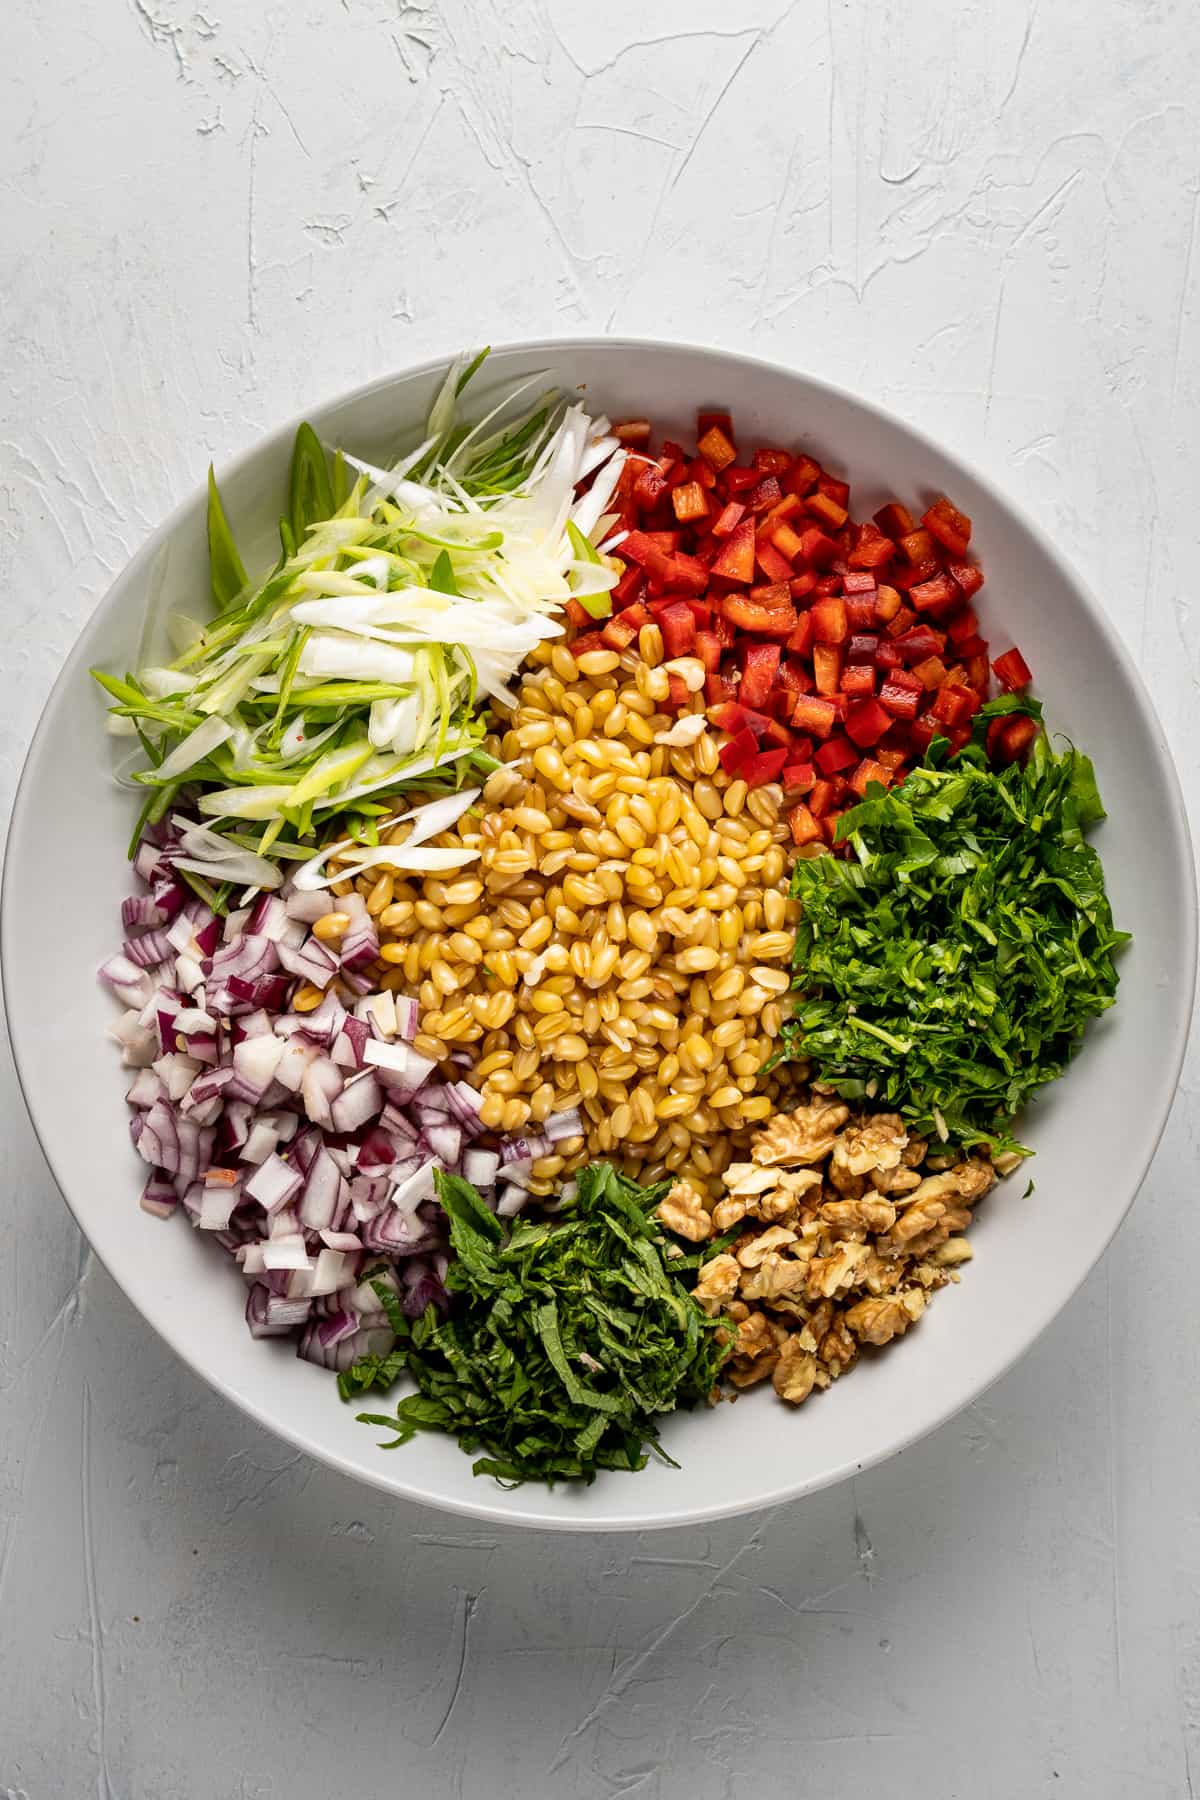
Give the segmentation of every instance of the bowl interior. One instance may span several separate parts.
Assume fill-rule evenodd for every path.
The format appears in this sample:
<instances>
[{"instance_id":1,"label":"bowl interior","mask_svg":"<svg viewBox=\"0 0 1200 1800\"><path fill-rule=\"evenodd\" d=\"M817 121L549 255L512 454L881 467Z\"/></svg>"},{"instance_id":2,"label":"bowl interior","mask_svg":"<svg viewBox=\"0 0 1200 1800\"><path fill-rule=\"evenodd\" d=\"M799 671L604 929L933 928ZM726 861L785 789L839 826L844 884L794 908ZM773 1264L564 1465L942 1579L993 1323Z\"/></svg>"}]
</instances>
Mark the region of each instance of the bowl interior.
<instances>
[{"instance_id":1,"label":"bowl interior","mask_svg":"<svg viewBox=\"0 0 1200 1800\"><path fill-rule=\"evenodd\" d=\"M493 354L494 380L542 369L613 417L644 415L684 433L698 404L731 406L743 441L801 442L853 482L858 517L895 495L923 501L944 490L975 519L975 546L989 578L979 605L996 651L1018 642L1031 663L1053 727L1092 752L1110 817L1098 834L1118 923L1133 931L1117 1009L1095 1028L1075 1069L1026 1115L1025 1130L1037 1153L1033 1196L1020 1176L989 1197L971 1234L977 1257L900 1348L865 1359L851 1378L792 1417L768 1394L749 1394L714 1417L687 1414L669 1422L664 1442L682 1467L603 1477L587 1490L502 1489L476 1478L453 1442L428 1436L389 1454L338 1399L333 1381L278 1343L252 1344L242 1324L243 1286L225 1258L193 1231L147 1217L136 1204L143 1172L129 1145L122 1095L127 1081L103 1033L114 1012L93 971L117 944L133 803L111 778L122 745L102 736L103 707L86 674L92 663L120 671L134 663L151 597L200 615L208 599L204 493L199 488L134 559L89 622L48 703L25 768L8 843L2 945L10 1027L29 1110L61 1188L98 1255L148 1321L201 1374L270 1429L365 1482L453 1510L558 1528L647 1528L749 1510L824 1486L903 1447L972 1399L1026 1348L1072 1293L1108 1242L1144 1175L1174 1094L1191 1009L1196 929L1190 848L1180 794L1160 727L1112 629L1041 535L989 486L899 421L809 377L720 352L634 342L581 340L514 348ZM434 366L372 384L309 415L324 437L373 459L386 457L419 427L440 375ZM269 562L293 428L285 427L221 475L238 541Z\"/></svg>"}]
</instances>

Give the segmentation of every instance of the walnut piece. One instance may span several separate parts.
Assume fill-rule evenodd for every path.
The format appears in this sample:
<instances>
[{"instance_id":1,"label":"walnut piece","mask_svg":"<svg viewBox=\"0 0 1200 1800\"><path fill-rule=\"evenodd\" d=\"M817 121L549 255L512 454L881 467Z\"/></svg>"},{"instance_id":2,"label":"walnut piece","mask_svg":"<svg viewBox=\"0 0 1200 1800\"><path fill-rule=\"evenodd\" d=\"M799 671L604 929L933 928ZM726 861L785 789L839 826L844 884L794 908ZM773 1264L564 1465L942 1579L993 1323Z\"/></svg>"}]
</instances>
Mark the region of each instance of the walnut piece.
<instances>
[{"instance_id":1,"label":"walnut piece","mask_svg":"<svg viewBox=\"0 0 1200 1800\"><path fill-rule=\"evenodd\" d=\"M717 1316L736 1295L741 1271L735 1258L726 1251L713 1257L702 1266L693 1293L695 1300L712 1316Z\"/></svg>"},{"instance_id":2,"label":"walnut piece","mask_svg":"<svg viewBox=\"0 0 1200 1800\"><path fill-rule=\"evenodd\" d=\"M772 1379L776 1393L784 1400L797 1405L806 1400L813 1388L817 1371L817 1356L803 1343L801 1334L793 1334L782 1346Z\"/></svg>"},{"instance_id":3,"label":"walnut piece","mask_svg":"<svg viewBox=\"0 0 1200 1800\"><path fill-rule=\"evenodd\" d=\"M752 1150L753 1161L762 1164L814 1164L824 1160L832 1150L837 1132L850 1116L848 1107L840 1102L829 1102L817 1097L810 1105L797 1107L792 1113L778 1115L759 1134Z\"/></svg>"},{"instance_id":4,"label":"walnut piece","mask_svg":"<svg viewBox=\"0 0 1200 1800\"><path fill-rule=\"evenodd\" d=\"M705 1242L713 1234L713 1221L705 1208L700 1193L687 1180L676 1181L657 1209L657 1217L666 1228L691 1242Z\"/></svg>"}]
</instances>

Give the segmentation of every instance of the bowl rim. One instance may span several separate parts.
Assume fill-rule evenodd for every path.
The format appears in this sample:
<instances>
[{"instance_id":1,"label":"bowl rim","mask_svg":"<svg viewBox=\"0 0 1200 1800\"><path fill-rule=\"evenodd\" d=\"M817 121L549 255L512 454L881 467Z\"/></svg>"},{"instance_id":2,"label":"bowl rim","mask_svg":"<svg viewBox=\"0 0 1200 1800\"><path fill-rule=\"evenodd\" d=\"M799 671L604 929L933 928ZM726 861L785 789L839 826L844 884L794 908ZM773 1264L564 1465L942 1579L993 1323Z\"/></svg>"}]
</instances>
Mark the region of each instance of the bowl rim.
<instances>
[{"instance_id":1,"label":"bowl rim","mask_svg":"<svg viewBox=\"0 0 1200 1800\"><path fill-rule=\"evenodd\" d=\"M403 1478L402 1462L380 1458L380 1473L349 1465L308 1430L278 1421L261 1405L200 1362L170 1320L149 1320L135 1301L133 1307L196 1375L260 1427L344 1476L391 1495L457 1515L520 1528L575 1532L664 1530L761 1512L834 1486L918 1443L972 1404L1015 1366L1076 1294L1107 1250L1140 1191L1166 1129L1189 1039L1195 1000L1198 946L1197 879L1188 811L1171 747L1136 660L1091 589L1039 524L990 475L891 408L797 365L693 340L639 336L578 334L499 342L489 347L493 356L540 354L559 359L586 352L680 352L800 380L826 395L904 432L922 449L953 462L1019 525L1075 593L1110 654L1119 663L1158 761L1164 815L1182 870L1179 897L1186 940L1185 961L1174 990L1188 999L1175 1016L1167 1060L1172 1075L1154 1101L1136 1179L1104 1238L1055 1303L1023 1318L1011 1349L973 1392L935 1407L928 1417L889 1431L861 1458L848 1458L816 1475L778 1483L748 1503L732 1500L706 1505L702 1498L641 1519L629 1512L584 1511L576 1518L541 1511L536 1501L514 1510L490 1499L482 1484L450 1499ZM0 887L0 984L9 992L8 972L18 951L11 922L11 851L34 804L33 777L52 703L80 676L86 634L138 570L156 557L198 501L199 487L189 490L116 575L87 616L43 704L23 759L10 815ZM263 434L223 465L222 483L230 483L269 447L286 444L304 420L353 407L389 385L434 376L451 364L458 351L392 370L326 398ZM115 1284L129 1297L119 1275L94 1247L58 1168L49 1121L44 1128L33 1103L19 1024L6 1005L5 1020L20 1091L36 1138L60 1193L83 1235ZM542 1491L532 1484L520 1490L522 1502Z\"/></svg>"}]
</instances>

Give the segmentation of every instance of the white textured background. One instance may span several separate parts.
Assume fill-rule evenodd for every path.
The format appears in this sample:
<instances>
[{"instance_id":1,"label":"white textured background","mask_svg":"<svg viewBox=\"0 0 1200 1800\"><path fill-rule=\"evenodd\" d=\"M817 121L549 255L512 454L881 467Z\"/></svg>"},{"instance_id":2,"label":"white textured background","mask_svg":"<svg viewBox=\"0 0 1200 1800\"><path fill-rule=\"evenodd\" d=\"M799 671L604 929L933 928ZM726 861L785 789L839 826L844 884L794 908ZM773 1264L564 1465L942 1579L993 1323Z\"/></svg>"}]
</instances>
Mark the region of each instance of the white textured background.
<instances>
[{"instance_id":1,"label":"white textured background","mask_svg":"<svg viewBox=\"0 0 1200 1800\"><path fill-rule=\"evenodd\" d=\"M748 346L863 389L974 458L1041 519L1101 595L1154 688L1187 785L1197 786L1200 630L1192 604L1200 452L1196 219L1200 196L1200 16L1181 0L573 0L204 0L5 0L0 87L0 781L10 790L44 696L81 621L140 539L204 471L310 400L463 342L604 327ZM643 1538L567 1540L470 1527L360 1490L260 1434L174 1363L90 1259L49 1180L6 1067L0 1294L0 1798L19 1800L266 1800L383 1793L474 1800L887 1794L897 1800L1176 1800L1200 1782L1200 1334L1197 1326L1196 1063L1138 1206L1101 1269L1014 1375L929 1443L851 1485L760 1519ZM64 841L63 914L77 902Z\"/></svg>"}]
</instances>

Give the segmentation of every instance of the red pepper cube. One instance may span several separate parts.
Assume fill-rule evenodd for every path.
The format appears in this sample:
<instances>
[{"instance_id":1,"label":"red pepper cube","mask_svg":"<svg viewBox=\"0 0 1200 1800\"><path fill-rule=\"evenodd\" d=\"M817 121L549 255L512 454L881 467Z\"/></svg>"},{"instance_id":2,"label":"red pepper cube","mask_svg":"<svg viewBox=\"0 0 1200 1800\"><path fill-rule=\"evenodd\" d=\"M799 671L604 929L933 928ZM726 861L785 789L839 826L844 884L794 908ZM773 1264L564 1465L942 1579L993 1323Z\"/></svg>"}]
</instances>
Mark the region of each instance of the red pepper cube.
<instances>
[{"instance_id":1,"label":"red pepper cube","mask_svg":"<svg viewBox=\"0 0 1200 1800\"><path fill-rule=\"evenodd\" d=\"M650 421L646 419L631 419L616 424L612 427L613 433L624 446L648 443L651 433Z\"/></svg>"},{"instance_id":2,"label":"red pepper cube","mask_svg":"<svg viewBox=\"0 0 1200 1800\"><path fill-rule=\"evenodd\" d=\"M802 454L792 462L783 479L783 486L791 493L803 499L815 490L822 471L820 465L812 458Z\"/></svg>"},{"instance_id":3,"label":"red pepper cube","mask_svg":"<svg viewBox=\"0 0 1200 1800\"><path fill-rule=\"evenodd\" d=\"M818 569L828 569L837 556L837 546L833 539L814 525L801 533L802 552L806 562Z\"/></svg>"},{"instance_id":4,"label":"red pepper cube","mask_svg":"<svg viewBox=\"0 0 1200 1800\"><path fill-rule=\"evenodd\" d=\"M962 607L948 623L946 630L948 641L956 646L978 634L980 621L973 608L968 605Z\"/></svg>"},{"instance_id":5,"label":"red pepper cube","mask_svg":"<svg viewBox=\"0 0 1200 1800\"><path fill-rule=\"evenodd\" d=\"M858 765L849 780L852 790L861 797L865 797L869 782L876 782L887 789L892 783L893 778L890 771L881 761L865 757Z\"/></svg>"},{"instance_id":6,"label":"red pepper cube","mask_svg":"<svg viewBox=\"0 0 1200 1800\"><path fill-rule=\"evenodd\" d=\"M805 502L805 509L809 515L832 530L837 532L847 522L848 514L845 507L818 488L817 492L808 496Z\"/></svg>"},{"instance_id":7,"label":"red pepper cube","mask_svg":"<svg viewBox=\"0 0 1200 1800\"><path fill-rule=\"evenodd\" d=\"M710 529L714 537L725 538L731 535L744 516L746 509L740 502L727 502Z\"/></svg>"},{"instance_id":8,"label":"red pepper cube","mask_svg":"<svg viewBox=\"0 0 1200 1800\"><path fill-rule=\"evenodd\" d=\"M709 464L700 457L694 457L686 464L688 480L695 482L707 492L715 490L717 483L717 477Z\"/></svg>"},{"instance_id":9,"label":"red pepper cube","mask_svg":"<svg viewBox=\"0 0 1200 1800\"><path fill-rule=\"evenodd\" d=\"M903 657L901 653L896 647L893 641L885 637L880 642L874 657L874 662L877 669L886 671L903 666Z\"/></svg>"},{"instance_id":10,"label":"red pepper cube","mask_svg":"<svg viewBox=\"0 0 1200 1800\"><path fill-rule=\"evenodd\" d=\"M1019 649L1014 647L995 659L992 665L998 680L1008 691L1019 691L1028 686L1032 680L1032 673Z\"/></svg>"},{"instance_id":11,"label":"red pepper cube","mask_svg":"<svg viewBox=\"0 0 1200 1800\"><path fill-rule=\"evenodd\" d=\"M893 717L911 720L916 717L921 701L922 690L903 686L893 679L885 682L879 693L879 703Z\"/></svg>"},{"instance_id":12,"label":"red pepper cube","mask_svg":"<svg viewBox=\"0 0 1200 1800\"><path fill-rule=\"evenodd\" d=\"M721 601L721 614L740 631L786 638L798 625L798 616L792 607L765 606L743 594L728 594Z\"/></svg>"},{"instance_id":13,"label":"red pepper cube","mask_svg":"<svg viewBox=\"0 0 1200 1800\"><path fill-rule=\"evenodd\" d=\"M945 681L948 673L946 665L939 656L934 655L912 665L911 673L919 679L924 690L929 691L939 688Z\"/></svg>"},{"instance_id":14,"label":"red pepper cube","mask_svg":"<svg viewBox=\"0 0 1200 1800\"><path fill-rule=\"evenodd\" d=\"M861 748L872 748L892 724L892 717L876 699L868 699L854 704L849 708L845 722L845 729L849 738Z\"/></svg>"},{"instance_id":15,"label":"red pepper cube","mask_svg":"<svg viewBox=\"0 0 1200 1800\"><path fill-rule=\"evenodd\" d=\"M572 655L577 658L582 655L595 651L605 652L608 648L599 630L594 630L582 633L572 638L569 645Z\"/></svg>"},{"instance_id":16,"label":"red pepper cube","mask_svg":"<svg viewBox=\"0 0 1200 1800\"><path fill-rule=\"evenodd\" d=\"M696 481L689 481L674 488L672 495L672 505L676 518L683 524L708 517L709 508L704 489Z\"/></svg>"},{"instance_id":17,"label":"red pepper cube","mask_svg":"<svg viewBox=\"0 0 1200 1800\"><path fill-rule=\"evenodd\" d=\"M1008 722L1002 734L1002 753L1004 760L1010 763L1018 760L1032 744L1039 733L1040 727L1037 721L1028 717L1018 717Z\"/></svg>"},{"instance_id":18,"label":"red pepper cube","mask_svg":"<svg viewBox=\"0 0 1200 1800\"><path fill-rule=\"evenodd\" d=\"M753 580L755 563L755 530L752 520L746 519L739 523L725 541L719 554L712 564L711 573L724 579L747 585Z\"/></svg>"},{"instance_id":19,"label":"red pepper cube","mask_svg":"<svg viewBox=\"0 0 1200 1800\"><path fill-rule=\"evenodd\" d=\"M715 708L721 705L736 702L736 685L732 680L728 679L719 671L707 673L705 684L705 697L708 707Z\"/></svg>"},{"instance_id":20,"label":"red pepper cube","mask_svg":"<svg viewBox=\"0 0 1200 1800\"><path fill-rule=\"evenodd\" d=\"M814 764L810 761L792 762L785 765L781 778L784 791L803 794L808 793L815 784L817 777Z\"/></svg>"},{"instance_id":21,"label":"red pepper cube","mask_svg":"<svg viewBox=\"0 0 1200 1800\"><path fill-rule=\"evenodd\" d=\"M668 490L667 475L658 464L649 464L644 468L634 484L633 497L641 511L649 511L656 507Z\"/></svg>"},{"instance_id":22,"label":"red pepper cube","mask_svg":"<svg viewBox=\"0 0 1200 1800\"><path fill-rule=\"evenodd\" d=\"M818 748L813 759L816 766L824 776L831 776L854 766L859 761L859 753L847 737L840 735L832 738Z\"/></svg>"},{"instance_id":23,"label":"red pepper cube","mask_svg":"<svg viewBox=\"0 0 1200 1800\"><path fill-rule=\"evenodd\" d=\"M728 411L719 408L715 409L697 409L697 438L702 438L710 429L717 428L732 442L734 433L731 415Z\"/></svg>"},{"instance_id":24,"label":"red pepper cube","mask_svg":"<svg viewBox=\"0 0 1200 1800\"><path fill-rule=\"evenodd\" d=\"M969 665L981 656L985 664L984 678L986 681L986 669L988 641L977 635L958 641L956 646L957 654Z\"/></svg>"},{"instance_id":25,"label":"red pepper cube","mask_svg":"<svg viewBox=\"0 0 1200 1800\"><path fill-rule=\"evenodd\" d=\"M722 766L729 775L737 775L748 761L759 753L757 741L752 731L745 729L740 731L719 749L718 755Z\"/></svg>"},{"instance_id":26,"label":"red pepper cube","mask_svg":"<svg viewBox=\"0 0 1200 1800\"><path fill-rule=\"evenodd\" d=\"M937 561L935 540L927 529L915 529L898 540L898 548L907 563L914 566Z\"/></svg>"},{"instance_id":27,"label":"red pepper cube","mask_svg":"<svg viewBox=\"0 0 1200 1800\"><path fill-rule=\"evenodd\" d=\"M866 633L872 633L877 622L875 598L873 593L869 595L859 594L847 594L846 599L847 617L852 635Z\"/></svg>"},{"instance_id":28,"label":"red pepper cube","mask_svg":"<svg viewBox=\"0 0 1200 1800\"><path fill-rule=\"evenodd\" d=\"M790 564L803 554L802 540L785 520L777 526L771 534L770 543Z\"/></svg>"},{"instance_id":29,"label":"red pepper cube","mask_svg":"<svg viewBox=\"0 0 1200 1800\"><path fill-rule=\"evenodd\" d=\"M815 684L818 693L827 697L835 695L839 689L842 659L840 647L815 642L812 653Z\"/></svg>"},{"instance_id":30,"label":"red pepper cube","mask_svg":"<svg viewBox=\"0 0 1200 1800\"><path fill-rule=\"evenodd\" d=\"M762 476L749 497L749 506L760 515L770 512L782 499L782 490L776 476Z\"/></svg>"},{"instance_id":31,"label":"red pepper cube","mask_svg":"<svg viewBox=\"0 0 1200 1800\"><path fill-rule=\"evenodd\" d=\"M813 639L813 628L811 612L800 615L796 626L786 641L785 648L789 653L802 658L808 658L811 654Z\"/></svg>"},{"instance_id":32,"label":"red pepper cube","mask_svg":"<svg viewBox=\"0 0 1200 1800\"><path fill-rule=\"evenodd\" d=\"M788 820L794 846L800 848L820 840L822 835L820 825L807 804L800 800L788 813Z\"/></svg>"},{"instance_id":33,"label":"red pepper cube","mask_svg":"<svg viewBox=\"0 0 1200 1800\"><path fill-rule=\"evenodd\" d=\"M818 490L841 507L848 508L850 496L850 484L822 470L818 480Z\"/></svg>"},{"instance_id":34,"label":"red pepper cube","mask_svg":"<svg viewBox=\"0 0 1200 1800\"><path fill-rule=\"evenodd\" d=\"M627 566L612 591L612 603L614 612L623 610L638 601L645 578L642 570L635 562Z\"/></svg>"},{"instance_id":35,"label":"red pepper cube","mask_svg":"<svg viewBox=\"0 0 1200 1800\"><path fill-rule=\"evenodd\" d=\"M873 604L876 587L876 580L873 574L867 571L855 570L852 563L843 578L843 591L846 596L870 596Z\"/></svg>"},{"instance_id":36,"label":"red pepper cube","mask_svg":"<svg viewBox=\"0 0 1200 1800\"><path fill-rule=\"evenodd\" d=\"M835 792L833 781L827 779L818 779L808 797L808 807L814 818L822 818L834 804Z\"/></svg>"},{"instance_id":37,"label":"red pepper cube","mask_svg":"<svg viewBox=\"0 0 1200 1800\"><path fill-rule=\"evenodd\" d=\"M916 523L911 512L897 500L886 504L873 514L874 522L885 537L897 543L912 532Z\"/></svg>"},{"instance_id":38,"label":"red pepper cube","mask_svg":"<svg viewBox=\"0 0 1200 1800\"><path fill-rule=\"evenodd\" d=\"M880 644L879 635L872 633L855 633L850 637L847 649L847 661L851 664L872 664L875 660Z\"/></svg>"},{"instance_id":39,"label":"red pepper cube","mask_svg":"<svg viewBox=\"0 0 1200 1800\"><path fill-rule=\"evenodd\" d=\"M690 691L686 683L681 676L669 674L669 691L667 699L662 703L666 708L677 711L685 707L690 702Z\"/></svg>"},{"instance_id":40,"label":"red pepper cube","mask_svg":"<svg viewBox=\"0 0 1200 1800\"><path fill-rule=\"evenodd\" d=\"M962 592L964 598L969 599L982 587L984 580L983 572L977 565L960 561L951 561L948 566L948 571Z\"/></svg>"},{"instance_id":41,"label":"red pepper cube","mask_svg":"<svg viewBox=\"0 0 1200 1800\"><path fill-rule=\"evenodd\" d=\"M750 643L744 649L742 679L739 690L740 701L746 706L762 710L767 704L778 674L781 652L779 645Z\"/></svg>"},{"instance_id":42,"label":"red pepper cube","mask_svg":"<svg viewBox=\"0 0 1200 1800\"><path fill-rule=\"evenodd\" d=\"M908 759L906 751L896 748L880 748L876 754L876 759L890 773L894 775L896 771L902 768Z\"/></svg>"},{"instance_id":43,"label":"red pepper cube","mask_svg":"<svg viewBox=\"0 0 1200 1800\"><path fill-rule=\"evenodd\" d=\"M714 617L712 623L713 630L723 648L731 649L736 641L736 627L719 611Z\"/></svg>"},{"instance_id":44,"label":"red pepper cube","mask_svg":"<svg viewBox=\"0 0 1200 1800\"><path fill-rule=\"evenodd\" d=\"M969 655L966 666L967 678L971 686L982 696L986 696L989 682L989 672L986 643L979 639L983 646L982 651Z\"/></svg>"},{"instance_id":45,"label":"red pepper cube","mask_svg":"<svg viewBox=\"0 0 1200 1800\"><path fill-rule=\"evenodd\" d=\"M744 765L739 773L750 789L762 786L777 779L780 775L789 755L788 749L784 747L761 751Z\"/></svg>"},{"instance_id":46,"label":"red pepper cube","mask_svg":"<svg viewBox=\"0 0 1200 1800\"><path fill-rule=\"evenodd\" d=\"M744 495L757 486L761 478L758 471L753 468L734 464L724 469L721 475L725 490L730 495Z\"/></svg>"},{"instance_id":47,"label":"red pepper cube","mask_svg":"<svg viewBox=\"0 0 1200 1800\"><path fill-rule=\"evenodd\" d=\"M601 633L602 640L607 647L619 653L630 646L638 637L638 626L630 620L629 614L634 609L626 609L625 614L615 614L605 625Z\"/></svg>"},{"instance_id":48,"label":"red pepper cube","mask_svg":"<svg viewBox=\"0 0 1200 1800\"><path fill-rule=\"evenodd\" d=\"M873 523L865 522L857 527L855 540L849 559L850 569L866 572L871 572L881 567L892 559L895 553L894 544Z\"/></svg>"},{"instance_id":49,"label":"red pepper cube","mask_svg":"<svg viewBox=\"0 0 1200 1800\"><path fill-rule=\"evenodd\" d=\"M792 566L772 543L756 545L756 558L758 566L772 583L789 581L792 574Z\"/></svg>"},{"instance_id":50,"label":"red pepper cube","mask_svg":"<svg viewBox=\"0 0 1200 1800\"><path fill-rule=\"evenodd\" d=\"M800 575L792 577L788 584L790 594L793 600L798 601L806 598L814 592L818 578L814 570L805 570Z\"/></svg>"},{"instance_id":51,"label":"red pepper cube","mask_svg":"<svg viewBox=\"0 0 1200 1800\"><path fill-rule=\"evenodd\" d=\"M874 695L876 678L874 667L869 664L856 664L843 667L840 684L842 693L857 700Z\"/></svg>"},{"instance_id":52,"label":"red pepper cube","mask_svg":"<svg viewBox=\"0 0 1200 1800\"><path fill-rule=\"evenodd\" d=\"M818 579L813 589L813 596L814 600L841 596L841 576L835 573L831 573Z\"/></svg>"},{"instance_id":53,"label":"red pepper cube","mask_svg":"<svg viewBox=\"0 0 1200 1800\"><path fill-rule=\"evenodd\" d=\"M564 610L568 623L577 630L587 630L593 623L592 616L577 600L570 598L565 602Z\"/></svg>"},{"instance_id":54,"label":"red pepper cube","mask_svg":"<svg viewBox=\"0 0 1200 1800\"><path fill-rule=\"evenodd\" d=\"M665 655L668 659L691 654L696 640L696 621L693 613L686 601L674 601L658 611L657 620L662 635Z\"/></svg>"},{"instance_id":55,"label":"red pepper cube","mask_svg":"<svg viewBox=\"0 0 1200 1800\"><path fill-rule=\"evenodd\" d=\"M811 610L815 643L839 645L846 642L850 634L845 603L841 598L830 597L816 601Z\"/></svg>"},{"instance_id":56,"label":"red pepper cube","mask_svg":"<svg viewBox=\"0 0 1200 1800\"><path fill-rule=\"evenodd\" d=\"M943 495L922 516L922 525L955 559L964 557L971 537L972 523L969 517L958 510Z\"/></svg>"},{"instance_id":57,"label":"red pepper cube","mask_svg":"<svg viewBox=\"0 0 1200 1800\"><path fill-rule=\"evenodd\" d=\"M736 462L736 450L728 435L719 424L713 424L701 436L697 446L699 453L715 472L719 473Z\"/></svg>"},{"instance_id":58,"label":"red pepper cube","mask_svg":"<svg viewBox=\"0 0 1200 1800\"><path fill-rule=\"evenodd\" d=\"M930 711L933 719L950 728L961 727L967 723L977 708L977 697L966 688L944 684L939 690Z\"/></svg>"},{"instance_id":59,"label":"red pepper cube","mask_svg":"<svg viewBox=\"0 0 1200 1800\"><path fill-rule=\"evenodd\" d=\"M961 592L949 573L939 572L935 577L914 586L909 592L909 603L919 612L939 612L956 607L961 603Z\"/></svg>"},{"instance_id":60,"label":"red pepper cube","mask_svg":"<svg viewBox=\"0 0 1200 1800\"><path fill-rule=\"evenodd\" d=\"M712 630L698 628L695 637L694 654L702 661L707 674L715 674L719 669L722 645L716 634Z\"/></svg>"},{"instance_id":61,"label":"red pepper cube","mask_svg":"<svg viewBox=\"0 0 1200 1800\"><path fill-rule=\"evenodd\" d=\"M827 699L816 695L802 695L797 699L792 715L792 723L795 728L821 740L828 738L834 727L838 716L836 707Z\"/></svg>"},{"instance_id":62,"label":"red pepper cube","mask_svg":"<svg viewBox=\"0 0 1200 1800\"><path fill-rule=\"evenodd\" d=\"M756 449L752 459L754 465L762 474L781 476L791 468L793 460L790 452L770 446Z\"/></svg>"}]
</instances>

